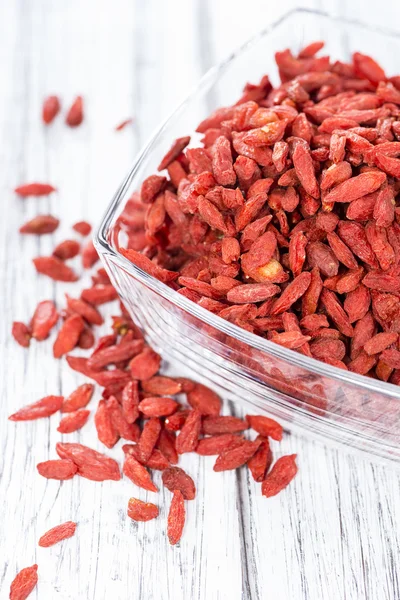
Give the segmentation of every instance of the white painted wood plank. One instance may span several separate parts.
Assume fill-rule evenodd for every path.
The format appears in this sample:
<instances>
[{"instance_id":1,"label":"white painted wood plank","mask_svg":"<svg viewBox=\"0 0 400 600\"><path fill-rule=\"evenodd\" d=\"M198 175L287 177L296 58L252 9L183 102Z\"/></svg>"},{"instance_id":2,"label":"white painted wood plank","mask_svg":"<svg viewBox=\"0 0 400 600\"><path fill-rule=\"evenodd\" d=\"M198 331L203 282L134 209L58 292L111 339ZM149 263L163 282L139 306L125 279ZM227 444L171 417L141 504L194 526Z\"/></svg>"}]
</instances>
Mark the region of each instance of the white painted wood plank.
<instances>
[{"instance_id":1,"label":"white painted wood plank","mask_svg":"<svg viewBox=\"0 0 400 600\"><path fill-rule=\"evenodd\" d=\"M274 598L281 600L399 600L400 533L399 478L390 468L379 467L296 436L287 437L281 448L274 444L274 453L298 452L300 474L285 493L267 502L245 472L217 474L212 471L213 460L185 456L182 464L195 479L199 492L197 500L188 506L188 523L179 548L169 548L165 533L165 522L171 494L165 490L159 495L160 519L146 524L127 523L125 506L131 494L151 501L155 495L136 490L128 481L99 484L79 479L62 483L42 480L35 472L36 462L55 456L57 415L46 422L11 424L3 418L0 423L1 492L4 512L0 533L1 597L7 598L9 584L17 569L38 561L41 581L32 599L99 600L107 598L151 600L240 600ZM39 298L55 298L61 303L67 286L36 277L29 259L37 254L50 252L56 240L71 234L70 225L79 217L97 221L142 142L192 86L201 73L286 8L257 0L244 3L175 0L171 2L129 0L55 3L50 0L27 3L0 3L1 40L0 79L4 83L0 95L1 168L0 181L4 219L0 222L0 256L3 317L0 322L0 383L4 417L17 407L49 393L68 393L85 379L69 370L62 361L57 366L49 354L51 342L33 345L28 353L10 341L10 323L13 318L27 319ZM78 92L84 94L88 115L82 128L70 131L59 121L44 131L39 119L41 100L48 93L60 93L66 106ZM18 237L19 224L38 212L50 210L61 217L63 223L58 234L39 240ZM37 538L50 527L69 518L79 522L78 534L65 544L49 549L37 549ZM48 179L61 190L48 199L22 201L10 192L16 184L29 179ZM99 448L92 423L84 431L67 437ZM393 6L373 15L382 23L394 21L399 7ZM117 122L135 114L136 125L118 134L112 130ZM359 1L351 7L336 5L334 9L362 12ZM108 454L122 458L117 448Z\"/></svg>"}]
</instances>

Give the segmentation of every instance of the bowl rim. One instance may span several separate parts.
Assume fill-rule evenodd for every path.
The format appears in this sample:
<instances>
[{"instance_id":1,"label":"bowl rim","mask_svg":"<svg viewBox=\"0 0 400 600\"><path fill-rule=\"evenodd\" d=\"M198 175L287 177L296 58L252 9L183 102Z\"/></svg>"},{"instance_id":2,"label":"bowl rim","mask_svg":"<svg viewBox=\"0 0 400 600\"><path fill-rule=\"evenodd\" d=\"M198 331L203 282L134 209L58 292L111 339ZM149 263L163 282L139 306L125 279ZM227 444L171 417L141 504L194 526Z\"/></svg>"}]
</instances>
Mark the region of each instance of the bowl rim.
<instances>
[{"instance_id":1,"label":"bowl rim","mask_svg":"<svg viewBox=\"0 0 400 600\"><path fill-rule=\"evenodd\" d=\"M95 246L101 255L106 255L121 268L159 295L203 322L257 350L261 351L315 374L371 391L385 394L400 401L400 389L396 385L347 371L301 354L272 342L254 333L247 331L198 305L132 263L110 244L108 234L117 209L122 201L128 188L142 164L152 150L158 138L173 120L177 118L194 96L205 88L234 61L237 56L249 49L265 36L291 18L301 14L335 21L338 25L342 24L358 27L368 31L398 38L399 32L382 27L364 23L356 19L340 17L323 10L300 7L288 11L237 48L224 59L205 73L186 97L155 130L139 152L131 168L111 200L93 238Z\"/></svg>"}]
</instances>

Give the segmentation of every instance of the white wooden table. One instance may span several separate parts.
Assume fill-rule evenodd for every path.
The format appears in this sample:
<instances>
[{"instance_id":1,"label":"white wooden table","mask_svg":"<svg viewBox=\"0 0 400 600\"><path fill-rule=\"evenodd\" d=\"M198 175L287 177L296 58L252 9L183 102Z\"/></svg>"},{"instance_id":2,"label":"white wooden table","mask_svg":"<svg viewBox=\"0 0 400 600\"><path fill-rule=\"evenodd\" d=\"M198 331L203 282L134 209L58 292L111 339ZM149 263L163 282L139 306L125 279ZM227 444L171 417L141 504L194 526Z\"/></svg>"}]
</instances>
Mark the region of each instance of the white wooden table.
<instances>
[{"instance_id":1,"label":"white wooden table","mask_svg":"<svg viewBox=\"0 0 400 600\"><path fill-rule=\"evenodd\" d=\"M70 225L83 216L96 223L147 135L184 95L208 67L293 4L250 0L244 3L226 0L71 0L64 2L49 0L0 2L0 181L2 216L0 230L1 317L0 324L0 378L2 410L0 442L2 524L0 528L0 597L8 598L9 585L18 569L38 562L40 580L32 598L42 600L201 600L400 600L400 478L397 472L295 436L286 436L283 451L298 453L299 475L285 493L266 501L246 472L217 474L212 471L212 461L184 456L183 465L194 477L200 494L190 505L184 536L179 547L169 547L164 528L170 492L160 493L161 518L146 524L134 524L125 517L128 497L150 498L152 494L138 493L129 481L96 483L78 478L60 484L37 476L35 463L55 456L57 416L32 423L9 424L6 417L18 407L50 393L68 393L84 379L51 358L51 343L33 344L29 352L17 346L9 336L12 319L28 320L38 300L51 297L62 303L66 286L35 275L30 258L51 252L55 241L71 234ZM42 97L57 92L66 106L78 92L85 96L87 115L83 126L74 131L64 127L60 119L46 130L39 119ZM382 24L400 23L398 3L382 6L359 0L346 9L344 0L321 2L317 6L361 16ZM18 236L19 224L38 213L48 211L60 216L63 224L57 234L39 239ZM38 549L37 538L51 526L69 519L79 521L76 537L50 549ZM27 180L51 181L60 191L49 199L17 199L11 189ZM92 425L68 438L99 448ZM116 134L113 127L123 118L135 115L135 127Z\"/></svg>"}]
</instances>

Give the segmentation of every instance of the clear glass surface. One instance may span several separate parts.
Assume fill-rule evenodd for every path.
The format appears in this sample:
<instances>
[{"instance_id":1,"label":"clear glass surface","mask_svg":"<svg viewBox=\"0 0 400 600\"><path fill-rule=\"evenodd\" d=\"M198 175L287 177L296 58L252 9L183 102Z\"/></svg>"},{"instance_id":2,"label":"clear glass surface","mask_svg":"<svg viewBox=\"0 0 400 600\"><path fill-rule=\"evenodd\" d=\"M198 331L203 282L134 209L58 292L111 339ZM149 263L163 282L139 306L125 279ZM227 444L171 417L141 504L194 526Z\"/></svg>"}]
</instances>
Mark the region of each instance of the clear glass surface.
<instances>
[{"instance_id":1,"label":"clear glass surface","mask_svg":"<svg viewBox=\"0 0 400 600\"><path fill-rule=\"evenodd\" d=\"M198 145L199 134L194 133L198 123L215 108L236 102L246 81L256 82L267 72L275 84L279 81L273 53L288 47L295 53L309 42L321 39L326 42L325 50L333 59L349 60L354 50L372 54L391 76L399 72L400 38L396 33L332 16L321 12L299 9L291 12L264 30L218 66L211 69L202 79L194 91L157 132L139 155L131 170L114 197L97 232L95 243L116 288L133 318L143 329L149 342L169 360L184 364L193 374L226 390L231 398L246 403L249 410L263 411L278 418L288 429L367 453L372 458L390 460L400 465L400 388L389 383L344 371L279 346L240 328L205 310L138 268L120 254L117 248L124 245L120 234L113 228L127 200L140 186L144 178L155 172L162 157L176 137L191 134L193 146Z\"/></svg>"}]
</instances>

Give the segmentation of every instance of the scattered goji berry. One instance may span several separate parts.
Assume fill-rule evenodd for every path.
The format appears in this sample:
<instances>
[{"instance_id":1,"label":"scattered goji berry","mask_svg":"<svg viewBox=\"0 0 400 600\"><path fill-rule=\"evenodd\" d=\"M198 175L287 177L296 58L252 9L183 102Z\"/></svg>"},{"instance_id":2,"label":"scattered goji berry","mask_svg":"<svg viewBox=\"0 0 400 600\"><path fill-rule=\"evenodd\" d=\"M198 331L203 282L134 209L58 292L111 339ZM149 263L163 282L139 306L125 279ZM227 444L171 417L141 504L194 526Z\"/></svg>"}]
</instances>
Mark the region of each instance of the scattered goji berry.
<instances>
[{"instance_id":1,"label":"scattered goji berry","mask_svg":"<svg viewBox=\"0 0 400 600\"><path fill-rule=\"evenodd\" d=\"M163 471L162 476L162 480L164 485L172 492L178 489L186 500L191 500L195 498L196 492L196 488L194 483L191 477L182 469L178 467L169 467Z\"/></svg>"},{"instance_id":2,"label":"scattered goji berry","mask_svg":"<svg viewBox=\"0 0 400 600\"><path fill-rule=\"evenodd\" d=\"M80 429L81 429L86 422L90 414L90 411L85 409L72 412L70 412L62 418L58 427L57 431L64 434L71 433Z\"/></svg>"},{"instance_id":3,"label":"scattered goji berry","mask_svg":"<svg viewBox=\"0 0 400 600\"><path fill-rule=\"evenodd\" d=\"M54 527L41 536L39 540L38 545L42 547L49 547L74 535L76 530L76 522L68 521L64 523Z\"/></svg>"},{"instance_id":4,"label":"scattered goji berry","mask_svg":"<svg viewBox=\"0 0 400 600\"><path fill-rule=\"evenodd\" d=\"M23 347L30 347L30 340L32 336L32 331L28 326L21 322L14 321L12 325L12 334L17 343Z\"/></svg>"},{"instance_id":5,"label":"scattered goji berry","mask_svg":"<svg viewBox=\"0 0 400 600\"><path fill-rule=\"evenodd\" d=\"M10 600L26 600L37 584L38 578L37 570L39 565L35 564L33 566L24 568L18 573L12 582L10 588L10 594L9 596Z\"/></svg>"},{"instance_id":6,"label":"scattered goji berry","mask_svg":"<svg viewBox=\"0 0 400 600\"><path fill-rule=\"evenodd\" d=\"M271 497L276 495L288 485L296 475L298 469L295 461L297 454L293 454L291 455L280 457L273 466L262 483L262 494L267 497Z\"/></svg>"},{"instance_id":7,"label":"scattered goji berry","mask_svg":"<svg viewBox=\"0 0 400 600\"><path fill-rule=\"evenodd\" d=\"M33 234L40 235L52 233L58 228L59 224L59 220L51 215L39 215L30 220L20 227L19 232L23 234Z\"/></svg>"},{"instance_id":8,"label":"scattered goji berry","mask_svg":"<svg viewBox=\"0 0 400 600\"><path fill-rule=\"evenodd\" d=\"M73 127L77 127L82 123L83 119L83 99L81 96L77 96L68 111L65 122L68 126Z\"/></svg>"},{"instance_id":9,"label":"scattered goji berry","mask_svg":"<svg viewBox=\"0 0 400 600\"><path fill-rule=\"evenodd\" d=\"M78 277L71 267L67 266L62 260L54 256L43 256L32 259L37 272L47 276L57 281L72 282L76 281Z\"/></svg>"},{"instance_id":10,"label":"scattered goji berry","mask_svg":"<svg viewBox=\"0 0 400 600\"><path fill-rule=\"evenodd\" d=\"M55 118L59 112L61 108L60 99L56 96L52 95L45 98L43 102L42 111L42 119L45 125L49 125Z\"/></svg>"},{"instance_id":11,"label":"scattered goji berry","mask_svg":"<svg viewBox=\"0 0 400 600\"><path fill-rule=\"evenodd\" d=\"M39 418L48 417L59 411L61 408L64 400L64 396L49 395L34 403L26 406L20 409L15 413L9 416L9 420L14 421L19 421L34 420Z\"/></svg>"},{"instance_id":12,"label":"scattered goji berry","mask_svg":"<svg viewBox=\"0 0 400 600\"><path fill-rule=\"evenodd\" d=\"M70 460L66 459L57 459L55 460L50 460L37 464L37 469L40 475L48 479L65 480L71 479L77 472L78 468L76 464Z\"/></svg>"},{"instance_id":13,"label":"scattered goji berry","mask_svg":"<svg viewBox=\"0 0 400 600\"><path fill-rule=\"evenodd\" d=\"M30 196L39 196L48 195L57 190L52 185L43 183L29 183L31 184L26 184L19 186L15 188L15 192L19 195L23 197Z\"/></svg>"},{"instance_id":14,"label":"scattered goji berry","mask_svg":"<svg viewBox=\"0 0 400 600\"><path fill-rule=\"evenodd\" d=\"M178 490L174 490L169 512L168 517L167 533L170 544L173 545L177 544L181 538L185 522L186 515L185 510L183 494Z\"/></svg>"},{"instance_id":15,"label":"scattered goji berry","mask_svg":"<svg viewBox=\"0 0 400 600\"><path fill-rule=\"evenodd\" d=\"M135 498L130 498L128 502L128 506L127 513L130 518L135 521L146 522L158 517L159 513L159 510L157 506L151 503L147 503Z\"/></svg>"}]
</instances>

